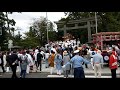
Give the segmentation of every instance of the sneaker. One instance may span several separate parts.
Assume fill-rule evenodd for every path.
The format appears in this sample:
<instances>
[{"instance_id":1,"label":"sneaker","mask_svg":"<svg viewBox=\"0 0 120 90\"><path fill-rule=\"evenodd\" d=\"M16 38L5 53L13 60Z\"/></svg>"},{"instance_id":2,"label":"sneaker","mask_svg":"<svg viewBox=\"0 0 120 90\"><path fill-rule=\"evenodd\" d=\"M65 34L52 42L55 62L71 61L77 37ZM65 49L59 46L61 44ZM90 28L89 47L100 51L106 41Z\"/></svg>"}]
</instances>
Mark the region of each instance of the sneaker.
<instances>
[{"instance_id":1,"label":"sneaker","mask_svg":"<svg viewBox=\"0 0 120 90\"><path fill-rule=\"evenodd\" d=\"M10 71L5 71L8 72Z\"/></svg>"}]
</instances>

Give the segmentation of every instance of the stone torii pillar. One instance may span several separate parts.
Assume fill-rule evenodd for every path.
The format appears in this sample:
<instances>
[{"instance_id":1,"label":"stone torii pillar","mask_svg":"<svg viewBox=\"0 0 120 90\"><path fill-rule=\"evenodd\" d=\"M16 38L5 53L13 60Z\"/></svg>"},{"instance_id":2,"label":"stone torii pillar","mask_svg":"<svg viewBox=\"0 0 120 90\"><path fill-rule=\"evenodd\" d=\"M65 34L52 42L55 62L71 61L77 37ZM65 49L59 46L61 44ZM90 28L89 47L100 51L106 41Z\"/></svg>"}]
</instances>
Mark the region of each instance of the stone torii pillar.
<instances>
[{"instance_id":1,"label":"stone torii pillar","mask_svg":"<svg viewBox=\"0 0 120 90\"><path fill-rule=\"evenodd\" d=\"M65 36L67 32L66 29L66 25L64 25L64 36Z\"/></svg>"}]
</instances>

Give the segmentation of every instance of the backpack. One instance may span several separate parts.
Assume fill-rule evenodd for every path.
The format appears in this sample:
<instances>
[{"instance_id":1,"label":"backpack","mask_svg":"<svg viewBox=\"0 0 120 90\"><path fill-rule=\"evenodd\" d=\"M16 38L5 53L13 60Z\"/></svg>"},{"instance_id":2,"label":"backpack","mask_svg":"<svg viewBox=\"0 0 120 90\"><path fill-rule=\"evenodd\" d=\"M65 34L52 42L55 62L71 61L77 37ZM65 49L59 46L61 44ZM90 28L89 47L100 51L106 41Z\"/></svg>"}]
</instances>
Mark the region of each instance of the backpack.
<instances>
[{"instance_id":1,"label":"backpack","mask_svg":"<svg viewBox=\"0 0 120 90\"><path fill-rule=\"evenodd\" d=\"M63 66L63 59L61 62L61 66ZM57 55L57 59L59 59L59 55Z\"/></svg>"},{"instance_id":2,"label":"backpack","mask_svg":"<svg viewBox=\"0 0 120 90\"><path fill-rule=\"evenodd\" d=\"M28 56L26 55L24 56L23 54L21 57L21 63L27 62L26 63L28 62Z\"/></svg>"}]
</instances>

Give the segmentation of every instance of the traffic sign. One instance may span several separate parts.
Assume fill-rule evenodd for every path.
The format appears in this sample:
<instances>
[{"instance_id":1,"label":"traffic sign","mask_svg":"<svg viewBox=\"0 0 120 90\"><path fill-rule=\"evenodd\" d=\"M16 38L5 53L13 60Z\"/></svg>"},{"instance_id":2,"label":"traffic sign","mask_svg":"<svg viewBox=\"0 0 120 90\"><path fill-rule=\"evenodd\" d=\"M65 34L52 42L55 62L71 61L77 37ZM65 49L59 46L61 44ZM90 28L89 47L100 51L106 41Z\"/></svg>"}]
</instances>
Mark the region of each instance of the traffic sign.
<instances>
[{"instance_id":1,"label":"traffic sign","mask_svg":"<svg viewBox=\"0 0 120 90\"><path fill-rule=\"evenodd\" d=\"M9 39L8 44L12 44L13 42L14 41L10 40Z\"/></svg>"},{"instance_id":2,"label":"traffic sign","mask_svg":"<svg viewBox=\"0 0 120 90\"><path fill-rule=\"evenodd\" d=\"M12 42L11 44L8 44L8 48L11 49L13 46Z\"/></svg>"}]
</instances>

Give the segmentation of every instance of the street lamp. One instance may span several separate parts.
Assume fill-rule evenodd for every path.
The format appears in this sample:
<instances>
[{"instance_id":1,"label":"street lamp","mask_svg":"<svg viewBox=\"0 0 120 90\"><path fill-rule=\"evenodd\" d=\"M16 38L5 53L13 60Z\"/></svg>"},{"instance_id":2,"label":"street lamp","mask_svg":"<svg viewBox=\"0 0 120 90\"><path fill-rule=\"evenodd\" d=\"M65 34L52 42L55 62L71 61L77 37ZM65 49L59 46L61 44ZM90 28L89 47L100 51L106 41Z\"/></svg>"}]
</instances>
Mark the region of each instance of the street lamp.
<instances>
[{"instance_id":1,"label":"street lamp","mask_svg":"<svg viewBox=\"0 0 120 90\"><path fill-rule=\"evenodd\" d=\"M98 32L97 29L97 14L96 16L97 13L95 11L95 16L96 28L96 34Z\"/></svg>"}]
</instances>

